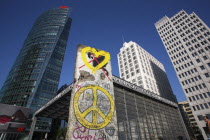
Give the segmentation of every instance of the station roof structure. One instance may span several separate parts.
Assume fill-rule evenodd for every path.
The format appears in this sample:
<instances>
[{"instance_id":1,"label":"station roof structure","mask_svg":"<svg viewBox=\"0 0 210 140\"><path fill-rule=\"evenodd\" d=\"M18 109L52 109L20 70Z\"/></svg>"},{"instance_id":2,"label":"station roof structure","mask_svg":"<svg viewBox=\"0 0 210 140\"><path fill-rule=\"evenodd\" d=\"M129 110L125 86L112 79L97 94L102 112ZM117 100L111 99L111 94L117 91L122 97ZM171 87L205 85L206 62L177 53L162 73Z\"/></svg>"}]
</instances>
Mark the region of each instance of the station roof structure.
<instances>
[{"instance_id":1,"label":"station roof structure","mask_svg":"<svg viewBox=\"0 0 210 140\"><path fill-rule=\"evenodd\" d=\"M69 108L71 96L71 92L73 88L74 83L71 83L66 89L61 92L56 96L52 99L46 104L38 110L36 111L34 115L37 117L43 117L56 119L65 120L67 121L69 116ZM178 107L176 103L163 98L156 94L142 88L124 80L115 76L112 77L114 85L122 86L123 87L138 93L138 94L142 94L142 96L147 96L147 97L152 99L174 107Z\"/></svg>"},{"instance_id":2,"label":"station roof structure","mask_svg":"<svg viewBox=\"0 0 210 140\"><path fill-rule=\"evenodd\" d=\"M35 112L35 116L40 117L53 118L55 119L68 120L69 111L69 107L71 95L71 91L73 87L73 83L72 83L64 90L52 99L46 104L37 111Z\"/></svg>"}]
</instances>

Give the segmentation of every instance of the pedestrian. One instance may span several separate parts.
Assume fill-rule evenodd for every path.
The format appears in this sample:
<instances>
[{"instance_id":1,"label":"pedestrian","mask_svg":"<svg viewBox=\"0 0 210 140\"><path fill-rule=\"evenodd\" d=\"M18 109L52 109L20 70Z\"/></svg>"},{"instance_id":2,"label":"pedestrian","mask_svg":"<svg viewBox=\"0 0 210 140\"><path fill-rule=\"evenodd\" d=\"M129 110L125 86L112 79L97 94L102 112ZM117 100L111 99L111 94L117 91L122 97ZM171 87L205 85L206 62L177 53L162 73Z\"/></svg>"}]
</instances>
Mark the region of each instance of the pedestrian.
<instances>
[{"instance_id":1,"label":"pedestrian","mask_svg":"<svg viewBox=\"0 0 210 140\"><path fill-rule=\"evenodd\" d=\"M207 136L208 140L210 140L210 121L208 117L207 116L203 116L204 122L205 120L206 125L205 129L204 129Z\"/></svg>"}]
</instances>

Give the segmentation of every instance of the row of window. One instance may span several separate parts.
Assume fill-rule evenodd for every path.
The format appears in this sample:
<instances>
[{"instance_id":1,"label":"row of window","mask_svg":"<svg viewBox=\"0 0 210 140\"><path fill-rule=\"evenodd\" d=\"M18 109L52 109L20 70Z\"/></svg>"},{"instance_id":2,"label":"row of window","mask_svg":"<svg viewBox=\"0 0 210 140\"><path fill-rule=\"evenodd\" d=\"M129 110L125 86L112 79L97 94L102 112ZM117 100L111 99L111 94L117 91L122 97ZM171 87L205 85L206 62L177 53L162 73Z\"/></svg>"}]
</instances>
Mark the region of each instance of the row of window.
<instances>
[{"instance_id":1,"label":"row of window","mask_svg":"<svg viewBox=\"0 0 210 140\"><path fill-rule=\"evenodd\" d=\"M182 73L183 74L179 74L180 79L181 78L187 76L189 75L187 74L191 75L190 74L198 71L196 70L198 69L194 68L190 70ZM193 63L192 61L190 62L185 64L175 69L178 71L181 70L184 70L190 66L194 64ZM184 74L185 74L185 75L184 76Z\"/></svg>"},{"instance_id":2,"label":"row of window","mask_svg":"<svg viewBox=\"0 0 210 140\"><path fill-rule=\"evenodd\" d=\"M162 26L157 29L158 31L162 29L168 25L169 25L169 22L166 23Z\"/></svg>"},{"instance_id":3,"label":"row of window","mask_svg":"<svg viewBox=\"0 0 210 140\"><path fill-rule=\"evenodd\" d=\"M172 37L176 35L176 34L173 29L171 30L170 30L167 32L161 35L162 34L159 34L161 38L167 39L165 38L170 39L168 37L172 38ZM173 32L172 33L172 31L173 31Z\"/></svg>"},{"instance_id":4,"label":"row of window","mask_svg":"<svg viewBox=\"0 0 210 140\"><path fill-rule=\"evenodd\" d=\"M180 42L182 41L177 40L179 41L172 40L174 41L170 41L165 43L164 42L165 46L170 45L172 45L172 42L174 46L176 46L182 43Z\"/></svg>"},{"instance_id":5,"label":"row of window","mask_svg":"<svg viewBox=\"0 0 210 140\"><path fill-rule=\"evenodd\" d=\"M127 55L128 54L130 54L130 51L129 53L130 49L128 47L126 50ZM132 53L135 52L133 47L132 47L131 51ZM125 51L122 51L122 54L125 54ZM120 53L119 56L121 55ZM134 45L130 45L132 46Z\"/></svg>"},{"instance_id":6,"label":"row of window","mask_svg":"<svg viewBox=\"0 0 210 140\"><path fill-rule=\"evenodd\" d=\"M171 40L175 39L174 40L179 39L178 38L175 32L170 35L164 38L164 36L162 36L160 37L164 39L163 40L164 42L170 39L173 39ZM173 37L174 37L175 38L173 38Z\"/></svg>"},{"instance_id":7,"label":"row of window","mask_svg":"<svg viewBox=\"0 0 210 140\"><path fill-rule=\"evenodd\" d=\"M207 56L203 56L203 59L206 60L209 58ZM196 62L199 63L202 61L200 59L196 59Z\"/></svg>"},{"instance_id":8,"label":"row of window","mask_svg":"<svg viewBox=\"0 0 210 140\"><path fill-rule=\"evenodd\" d=\"M190 102L195 101L206 98L210 97L210 92L206 92L208 93L199 94L194 96L188 97L188 98Z\"/></svg>"},{"instance_id":9,"label":"row of window","mask_svg":"<svg viewBox=\"0 0 210 140\"><path fill-rule=\"evenodd\" d=\"M176 61L173 62L174 65L177 65L191 58L187 55L185 58L185 56ZM173 60L173 59L172 58L172 60Z\"/></svg>"},{"instance_id":10,"label":"row of window","mask_svg":"<svg viewBox=\"0 0 210 140\"><path fill-rule=\"evenodd\" d=\"M164 37L165 34L165 36L168 35L174 31L171 26L172 25L169 26L162 31L158 33L161 35L162 33ZM171 30L168 30L169 29Z\"/></svg>"},{"instance_id":11,"label":"row of window","mask_svg":"<svg viewBox=\"0 0 210 140\"><path fill-rule=\"evenodd\" d=\"M126 70L125 73L127 74L131 73L131 76L134 76L134 69L132 68L130 68L130 71ZM139 73L141 71L138 69L136 69L136 73ZM123 77L123 72L122 75Z\"/></svg>"},{"instance_id":12,"label":"row of window","mask_svg":"<svg viewBox=\"0 0 210 140\"><path fill-rule=\"evenodd\" d=\"M200 34L200 32L198 31L197 31L194 30L198 29L195 27L189 28L192 30L190 31L190 30L187 30L185 33L187 34L191 33L191 31L194 31L196 32L193 33L196 35ZM181 38L182 37L184 36L184 32L183 34L182 32L187 29L187 26L185 26L182 31L182 29L177 30L179 31L177 32L181 34ZM202 33L203 32L207 30L205 27L200 28L199 26L198 28ZM209 32L207 32L203 35L208 36L209 34ZM198 25L200 26L201 24Z\"/></svg>"},{"instance_id":13,"label":"row of window","mask_svg":"<svg viewBox=\"0 0 210 140\"><path fill-rule=\"evenodd\" d=\"M200 43L203 45L207 44L207 41L205 40ZM210 40L209 39L209 41L210 41Z\"/></svg>"},{"instance_id":14,"label":"row of window","mask_svg":"<svg viewBox=\"0 0 210 140\"><path fill-rule=\"evenodd\" d=\"M186 85L189 83L194 82L199 80L203 80L202 79L200 75L195 77L194 77L187 80L184 80L182 83L183 87L186 83Z\"/></svg>"},{"instance_id":15,"label":"row of window","mask_svg":"<svg viewBox=\"0 0 210 140\"><path fill-rule=\"evenodd\" d=\"M193 46L189 47L189 49L188 49L190 52L195 50L194 47L197 49L198 48L202 47L201 46L200 44L195 44L193 48ZM196 51L197 51L198 50L196 50Z\"/></svg>"},{"instance_id":16,"label":"row of window","mask_svg":"<svg viewBox=\"0 0 210 140\"><path fill-rule=\"evenodd\" d=\"M192 87L185 89L185 92L188 93L199 90L200 89L207 88L206 84L205 83L201 83L203 84L200 84L197 86Z\"/></svg>"},{"instance_id":17,"label":"row of window","mask_svg":"<svg viewBox=\"0 0 210 140\"><path fill-rule=\"evenodd\" d=\"M123 58L121 59L125 59L128 58L126 57L131 58L130 52L128 51L127 50L127 55L123 54ZM135 56L136 55L135 52L132 52L132 56ZM119 54L119 57L121 57L121 54Z\"/></svg>"},{"instance_id":18,"label":"row of window","mask_svg":"<svg viewBox=\"0 0 210 140\"><path fill-rule=\"evenodd\" d=\"M192 106L194 111L206 109L209 109L210 103L209 101L208 104L206 103L193 106Z\"/></svg>"},{"instance_id":19,"label":"row of window","mask_svg":"<svg viewBox=\"0 0 210 140\"><path fill-rule=\"evenodd\" d=\"M48 33L52 33L52 35L57 35L58 32L59 34L59 28L55 28L53 29L43 29L32 32L29 37L32 38L37 38L37 37L46 35Z\"/></svg>"},{"instance_id":20,"label":"row of window","mask_svg":"<svg viewBox=\"0 0 210 140\"><path fill-rule=\"evenodd\" d=\"M192 53L192 55L194 57L198 55L198 53L201 54L203 53L206 52L203 49L198 50L197 52ZM208 51L210 49L210 46L205 47L205 50ZM197 53L197 52L199 52Z\"/></svg>"},{"instance_id":21,"label":"row of window","mask_svg":"<svg viewBox=\"0 0 210 140\"><path fill-rule=\"evenodd\" d=\"M5 91L5 92L8 96L9 98L10 96L10 94L17 93L30 93L34 91L34 87L33 86L30 86L26 87L22 87L12 88Z\"/></svg>"},{"instance_id":22,"label":"row of window","mask_svg":"<svg viewBox=\"0 0 210 140\"><path fill-rule=\"evenodd\" d=\"M186 50L185 50L181 52L180 52L177 54L171 57L172 60L178 58L179 58L185 54L187 54ZM173 55L173 54L169 52L169 55Z\"/></svg>"},{"instance_id":23,"label":"row of window","mask_svg":"<svg viewBox=\"0 0 210 140\"><path fill-rule=\"evenodd\" d=\"M48 26L44 26L42 27L38 26L38 27L33 28L31 32L29 33L29 37L33 37L43 35L44 33L51 32L59 32L59 26L49 26L49 29Z\"/></svg>"},{"instance_id":24,"label":"row of window","mask_svg":"<svg viewBox=\"0 0 210 140\"><path fill-rule=\"evenodd\" d=\"M37 46L42 45L43 47L43 44L50 47L53 47L56 42L56 39L48 39L46 40L38 40L36 41L32 40L33 41L29 40L31 41L25 45L29 46Z\"/></svg>"},{"instance_id":25,"label":"row of window","mask_svg":"<svg viewBox=\"0 0 210 140\"><path fill-rule=\"evenodd\" d=\"M203 116L208 116L206 117L210 118L210 114L206 114L204 115L199 115L197 116L199 120L199 121L204 120Z\"/></svg>"},{"instance_id":26,"label":"row of window","mask_svg":"<svg viewBox=\"0 0 210 140\"><path fill-rule=\"evenodd\" d=\"M187 18L187 15L181 16L180 15L176 16L174 19L170 20L175 23L173 23L174 26L182 21Z\"/></svg>"},{"instance_id":27,"label":"row of window","mask_svg":"<svg viewBox=\"0 0 210 140\"><path fill-rule=\"evenodd\" d=\"M181 46L177 47L173 50L170 49L174 49L172 48L175 46L169 46L167 49L168 51L171 50L171 52L172 54L181 50L181 49L185 49L184 48L182 44Z\"/></svg>"},{"instance_id":28,"label":"row of window","mask_svg":"<svg viewBox=\"0 0 210 140\"><path fill-rule=\"evenodd\" d=\"M185 12L181 11L183 12L178 13L176 16L172 17L171 22L176 22L176 20L178 20L181 16L185 14Z\"/></svg>"},{"instance_id":29,"label":"row of window","mask_svg":"<svg viewBox=\"0 0 210 140\"><path fill-rule=\"evenodd\" d=\"M193 20L192 19L193 23L199 23L199 21L197 18Z\"/></svg>"}]
</instances>

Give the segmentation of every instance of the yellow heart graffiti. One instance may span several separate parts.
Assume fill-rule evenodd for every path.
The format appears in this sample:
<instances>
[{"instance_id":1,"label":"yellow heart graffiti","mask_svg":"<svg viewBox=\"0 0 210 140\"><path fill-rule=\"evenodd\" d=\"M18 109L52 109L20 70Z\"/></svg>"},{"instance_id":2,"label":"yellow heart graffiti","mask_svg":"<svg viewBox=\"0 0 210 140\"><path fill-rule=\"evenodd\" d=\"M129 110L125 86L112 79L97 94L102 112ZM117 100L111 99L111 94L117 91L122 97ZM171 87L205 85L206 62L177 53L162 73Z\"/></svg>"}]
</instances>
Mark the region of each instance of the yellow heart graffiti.
<instances>
[{"instance_id":1,"label":"yellow heart graffiti","mask_svg":"<svg viewBox=\"0 0 210 140\"><path fill-rule=\"evenodd\" d=\"M82 49L82 59L84 63L88 68L92 70L93 74L95 74L97 70L103 67L110 59L110 54L108 52L102 51L98 51L94 48L88 47L86 47ZM98 56L103 56L105 57L104 60L95 67L90 64L87 59L87 55L85 55L89 52L95 55L96 58L100 57Z\"/></svg>"}]
</instances>

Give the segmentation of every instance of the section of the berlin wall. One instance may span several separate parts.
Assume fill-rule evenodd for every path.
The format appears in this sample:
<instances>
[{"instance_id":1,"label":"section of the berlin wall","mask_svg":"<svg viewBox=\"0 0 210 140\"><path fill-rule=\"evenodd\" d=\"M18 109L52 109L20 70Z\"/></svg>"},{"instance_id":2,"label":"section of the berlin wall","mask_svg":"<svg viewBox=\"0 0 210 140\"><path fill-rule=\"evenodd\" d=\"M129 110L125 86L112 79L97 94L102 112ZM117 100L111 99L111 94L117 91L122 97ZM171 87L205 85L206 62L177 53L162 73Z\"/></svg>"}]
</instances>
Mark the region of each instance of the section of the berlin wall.
<instances>
[{"instance_id":1,"label":"section of the berlin wall","mask_svg":"<svg viewBox=\"0 0 210 140\"><path fill-rule=\"evenodd\" d=\"M67 133L66 140L118 140L118 136L117 131L118 131L117 124L116 112L115 107L114 90L112 78L111 62L109 53L101 50L82 45L78 45L76 62L75 66L74 81L74 86L71 95L70 108L69 115L68 128Z\"/></svg>"}]
</instances>

